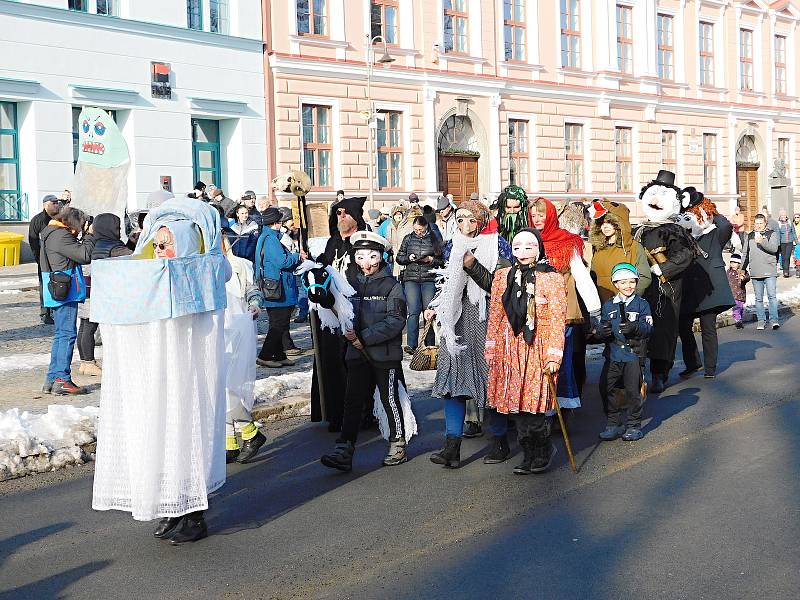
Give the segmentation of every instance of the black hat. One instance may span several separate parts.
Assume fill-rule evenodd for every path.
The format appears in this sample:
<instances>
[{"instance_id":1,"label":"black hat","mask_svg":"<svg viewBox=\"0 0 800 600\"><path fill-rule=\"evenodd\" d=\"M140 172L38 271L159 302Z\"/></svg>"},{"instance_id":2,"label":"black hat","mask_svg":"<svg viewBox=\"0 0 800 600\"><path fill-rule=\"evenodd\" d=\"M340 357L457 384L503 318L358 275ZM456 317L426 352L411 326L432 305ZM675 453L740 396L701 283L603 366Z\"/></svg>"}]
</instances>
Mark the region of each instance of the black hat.
<instances>
[{"instance_id":1,"label":"black hat","mask_svg":"<svg viewBox=\"0 0 800 600\"><path fill-rule=\"evenodd\" d=\"M201 190L205 190L206 188L207 187L205 183L200 180L198 180L195 184L194 188L192 189Z\"/></svg>"},{"instance_id":2,"label":"black hat","mask_svg":"<svg viewBox=\"0 0 800 600\"><path fill-rule=\"evenodd\" d=\"M687 209L698 205L702 203L704 199L704 194L691 185L683 190L684 193L688 193L689 197L688 205L682 208L683 212Z\"/></svg>"},{"instance_id":3,"label":"black hat","mask_svg":"<svg viewBox=\"0 0 800 600\"><path fill-rule=\"evenodd\" d=\"M675 173L665 170L659 170L657 177L654 181L660 184L670 186L674 186L675 178Z\"/></svg>"},{"instance_id":4,"label":"black hat","mask_svg":"<svg viewBox=\"0 0 800 600\"><path fill-rule=\"evenodd\" d=\"M270 226L281 221L282 216L281 212L278 208L271 206L262 212L262 222L264 226Z\"/></svg>"},{"instance_id":5,"label":"black hat","mask_svg":"<svg viewBox=\"0 0 800 600\"><path fill-rule=\"evenodd\" d=\"M329 216L329 223L330 235L334 236L338 235L337 222L338 224L337 211L341 208L356 221L358 230L362 230L366 229L366 225L363 214L363 206L367 199L366 195L359 197L354 197L346 198L341 201L332 204Z\"/></svg>"},{"instance_id":6,"label":"black hat","mask_svg":"<svg viewBox=\"0 0 800 600\"><path fill-rule=\"evenodd\" d=\"M280 222L283 223L293 219L292 209L288 207L277 207L281 214Z\"/></svg>"}]
</instances>

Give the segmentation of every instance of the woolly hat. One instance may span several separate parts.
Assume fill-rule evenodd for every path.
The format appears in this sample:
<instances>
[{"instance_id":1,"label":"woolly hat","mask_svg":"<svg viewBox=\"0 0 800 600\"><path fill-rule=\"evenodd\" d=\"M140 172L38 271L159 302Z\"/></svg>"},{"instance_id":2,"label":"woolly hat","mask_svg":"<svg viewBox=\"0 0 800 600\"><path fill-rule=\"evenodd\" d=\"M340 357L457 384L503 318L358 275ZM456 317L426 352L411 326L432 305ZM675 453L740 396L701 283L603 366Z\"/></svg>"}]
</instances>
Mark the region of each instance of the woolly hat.
<instances>
[{"instance_id":1,"label":"woolly hat","mask_svg":"<svg viewBox=\"0 0 800 600\"><path fill-rule=\"evenodd\" d=\"M639 274L635 266L629 263L623 262L614 266L611 273L611 278L612 282L627 279L639 279Z\"/></svg>"},{"instance_id":2,"label":"woolly hat","mask_svg":"<svg viewBox=\"0 0 800 600\"><path fill-rule=\"evenodd\" d=\"M262 212L262 221L264 226L270 226L281 221L282 217L281 211L277 208L271 206Z\"/></svg>"},{"instance_id":3,"label":"woolly hat","mask_svg":"<svg viewBox=\"0 0 800 600\"><path fill-rule=\"evenodd\" d=\"M730 258L730 262L736 262L740 263L742 262L742 258L740 253L736 252L734 252L731 256Z\"/></svg>"},{"instance_id":4,"label":"woolly hat","mask_svg":"<svg viewBox=\"0 0 800 600\"><path fill-rule=\"evenodd\" d=\"M414 192L411 192L408 197L408 201L412 203L418 203L419 201L418 195Z\"/></svg>"},{"instance_id":5,"label":"woolly hat","mask_svg":"<svg viewBox=\"0 0 800 600\"><path fill-rule=\"evenodd\" d=\"M490 217L489 210L487 206L479 201L473 200L466 200L459 205L457 210L469 211L478 222L478 232L481 232L488 222Z\"/></svg>"},{"instance_id":6,"label":"woolly hat","mask_svg":"<svg viewBox=\"0 0 800 600\"><path fill-rule=\"evenodd\" d=\"M469 201L470 200L475 201L479 200L479 194L476 192L472 192L470 195Z\"/></svg>"},{"instance_id":7,"label":"woolly hat","mask_svg":"<svg viewBox=\"0 0 800 600\"><path fill-rule=\"evenodd\" d=\"M381 212L377 209L369 209L368 211L368 215L370 219L375 220L379 219L381 215Z\"/></svg>"},{"instance_id":8,"label":"woolly hat","mask_svg":"<svg viewBox=\"0 0 800 600\"><path fill-rule=\"evenodd\" d=\"M436 212L440 212L448 208L448 207L455 208L454 204L450 202L450 200L445 196L439 196L437 199L436 208Z\"/></svg>"},{"instance_id":9,"label":"woolly hat","mask_svg":"<svg viewBox=\"0 0 800 600\"><path fill-rule=\"evenodd\" d=\"M350 238L351 245L354 251L361 250L373 250L383 252L390 250L392 247L391 243L383 237L373 232L364 230L355 232Z\"/></svg>"}]
</instances>

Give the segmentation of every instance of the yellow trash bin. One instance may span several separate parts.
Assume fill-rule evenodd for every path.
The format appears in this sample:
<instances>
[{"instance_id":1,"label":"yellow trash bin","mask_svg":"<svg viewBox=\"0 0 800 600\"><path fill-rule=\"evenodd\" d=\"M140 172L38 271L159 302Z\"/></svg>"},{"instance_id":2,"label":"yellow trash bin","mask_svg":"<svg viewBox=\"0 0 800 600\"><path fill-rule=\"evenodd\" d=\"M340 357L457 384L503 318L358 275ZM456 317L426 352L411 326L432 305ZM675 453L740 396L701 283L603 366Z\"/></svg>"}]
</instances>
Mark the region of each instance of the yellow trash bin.
<instances>
[{"instance_id":1,"label":"yellow trash bin","mask_svg":"<svg viewBox=\"0 0 800 600\"><path fill-rule=\"evenodd\" d=\"M21 242L24 238L23 235L11 232L0 232L0 266L11 266L20 264L20 256Z\"/></svg>"}]
</instances>

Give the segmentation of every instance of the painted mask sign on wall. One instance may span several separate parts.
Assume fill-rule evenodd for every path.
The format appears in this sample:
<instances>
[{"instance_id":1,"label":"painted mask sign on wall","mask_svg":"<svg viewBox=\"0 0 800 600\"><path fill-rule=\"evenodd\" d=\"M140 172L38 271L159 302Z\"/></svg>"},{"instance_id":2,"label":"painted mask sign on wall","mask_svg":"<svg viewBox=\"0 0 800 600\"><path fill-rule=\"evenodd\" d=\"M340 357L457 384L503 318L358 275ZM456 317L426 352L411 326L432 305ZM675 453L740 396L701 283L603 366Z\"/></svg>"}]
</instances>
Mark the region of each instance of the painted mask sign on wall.
<instances>
[{"instance_id":1,"label":"painted mask sign on wall","mask_svg":"<svg viewBox=\"0 0 800 600\"><path fill-rule=\"evenodd\" d=\"M168 63L155 62L151 62L151 94L153 98L167 99L171 99L171 89L170 78L171 68Z\"/></svg>"}]
</instances>

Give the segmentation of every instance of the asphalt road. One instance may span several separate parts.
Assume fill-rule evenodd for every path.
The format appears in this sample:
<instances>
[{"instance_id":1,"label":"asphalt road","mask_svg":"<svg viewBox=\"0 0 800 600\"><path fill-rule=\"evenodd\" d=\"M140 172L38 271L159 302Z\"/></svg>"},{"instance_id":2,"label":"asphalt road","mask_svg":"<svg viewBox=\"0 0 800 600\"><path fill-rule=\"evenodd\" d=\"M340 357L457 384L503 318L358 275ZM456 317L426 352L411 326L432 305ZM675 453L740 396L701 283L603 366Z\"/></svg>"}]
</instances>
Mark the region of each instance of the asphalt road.
<instances>
[{"instance_id":1,"label":"asphalt road","mask_svg":"<svg viewBox=\"0 0 800 600\"><path fill-rule=\"evenodd\" d=\"M469 464L454 472L429 463L426 455L440 444L443 426L440 402L419 393L414 400L423 433L411 445L412 461L397 468L378 468L385 446L374 438L361 440L353 474L330 473L317 460L331 446L332 434L296 419L271 428L269 448L255 464L230 468L228 484L214 497L208 516L212 537L177 549L150 537L154 524L135 523L124 513L91 511L91 470L89 466L0 489L0 599L47 598L425 598L682 599L797 598L800 587L800 453L797 352L800 341L800 318L791 318L779 332L722 329L718 379L676 382L661 396L648 399L645 439L637 443L596 443L596 434L602 427L598 397L592 385L570 431L580 467L578 476L570 473L560 439L557 469L545 475L522 477L510 474L516 459L500 465L483 465L484 439L466 441L462 450ZM591 364L590 382L596 382L600 362Z\"/></svg>"}]
</instances>

